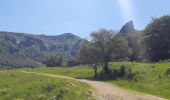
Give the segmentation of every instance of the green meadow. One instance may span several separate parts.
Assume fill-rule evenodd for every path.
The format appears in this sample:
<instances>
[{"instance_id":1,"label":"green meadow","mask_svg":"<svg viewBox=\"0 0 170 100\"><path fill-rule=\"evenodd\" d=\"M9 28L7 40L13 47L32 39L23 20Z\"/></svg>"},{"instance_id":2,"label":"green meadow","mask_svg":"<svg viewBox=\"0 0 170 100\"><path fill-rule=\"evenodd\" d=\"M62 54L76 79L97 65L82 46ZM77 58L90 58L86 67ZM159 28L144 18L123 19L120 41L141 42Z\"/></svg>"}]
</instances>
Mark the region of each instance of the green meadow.
<instances>
[{"instance_id":1,"label":"green meadow","mask_svg":"<svg viewBox=\"0 0 170 100\"><path fill-rule=\"evenodd\" d=\"M6 70L1 70L0 73L0 100L7 100L11 99L18 100L50 100L56 98L54 99L61 100L80 100L95 99L92 95L91 87L87 84L75 81L76 80L67 79L52 77L42 75L26 73L21 72L24 71L42 73L67 76L82 79L94 79L94 75L93 68L90 66L79 66L75 67L41 67L32 69L28 69ZM121 86L119 87L125 88L132 91L136 91L150 94L158 96L165 98L170 99L170 77L169 77L165 74L167 69L170 65L170 62L150 63L125 62L114 62L109 64L110 69L112 70L120 68L123 64L126 68L131 68L133 73L134 71L136 74L132 80L122 79L123 78L109 79L96 79L96 80L108 82L114 85ZM99 67L98 71L99 75L102 69L103 68Z\"/></svg>"},{"instance_id":2,"label":"green meadow","mask_svg":"<svg viewBox=\"0 0 170 100\"><path fill-rule=\"evenodd\" d=\"M170 62L151 63L146 63L128 62L114 62L109 64L111 70L117 69L121 67L120 66L124 65L125 67L130 68L133 70L131 71L136 73L133 80L130 80L118 78L114 80L110 80L104 79L99 81L105 81L124 88L129 89L133 91L137 91L147 93L158 96L170 99L170 77L166 76L166 71L170 65ZM36 72L52 74L58 75L62 75L76 78L80 78L93 79L94 73L92 67L88 66L81 66L77 67L72 67L68 68L58 67L51 68L43 67L32 69L27 70ZM100 67L98 72L99 74L102 68ZM25 68L24 70L26 70Z\"/></svg>"},{"instance_id":3,"label":"green meadow","mask_svg":"<svg viewBox=\"0 0 170 100\"><path fill-rule=\"evenodd\" d=\"M64 79L60 78L52 77L41 75L34 74L24 73L19 70L14 70L6 71L2 70L1 72L0 70L0 100L84 100L93 99L91 88L90 86L84 83L78 82L74 80L68 79Z\"/></svg>"}]
</instances>

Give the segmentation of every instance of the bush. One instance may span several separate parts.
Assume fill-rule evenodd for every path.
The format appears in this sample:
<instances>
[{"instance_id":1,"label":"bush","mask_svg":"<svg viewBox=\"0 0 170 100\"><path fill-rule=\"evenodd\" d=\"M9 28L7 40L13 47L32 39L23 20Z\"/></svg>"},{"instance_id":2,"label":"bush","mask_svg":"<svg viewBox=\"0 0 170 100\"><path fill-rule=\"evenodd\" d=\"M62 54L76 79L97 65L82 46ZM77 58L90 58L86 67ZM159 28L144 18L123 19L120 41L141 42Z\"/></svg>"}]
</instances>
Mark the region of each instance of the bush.
<instances>
[{"instance_id":1,"label":"bush","mask_svg":"<svg viewBox=\"0 0 170 100\"><path fill-rule=\"evenodd\" d=\"M133 70L129 67L127 67L123 65L121 67L116 69L110 70L109 69L109 74L107 75L102 72L100 74L99 76L98 74L99 78L104 79L119 79L117 78L122 79L133 80L136 74L134 74L136 73L131 71Z\"/></svg>"},{"instance_id":2,"label":"bush","mask_svg":"<svg viewBox=\"0 0 170 100\"><path fill-rule=\"evenodd\" d=\"M166 71L167 76L170 76L170 66Z\"/></svg>"},{"instance_id":3,"label":"bush","mask_svg":"<svg viewBox=\"0 0 170 100\"><path fill-rule=\"evenodd\" d=\"M51 67L62 66L63 64L63 56L57 55L53 56L51 56L47 57L45 61L43 61L43 65L44 63L47 67Z\"/></svg>"},{"instance_id":4,"label":"bush","mask_svg":"<svg viewBox=\"0 0 170 100\"><path fill-rule=\"evenodd\" d=\"M125 77L126 75L126 70L124 65L123 65L118 69L117 74L117 76L120 77Z\"/></svg>"},{"instance_id":5,"label":"bush","mask_svg":"<svg viewBox=\"0 0 170 100\"><path fill-rule=\"evenodd\" d=\"M79 64L78 61L74 60L70 60L67 62L67 66L70 67L77 66Z\"/></svg>"}]
</instances>

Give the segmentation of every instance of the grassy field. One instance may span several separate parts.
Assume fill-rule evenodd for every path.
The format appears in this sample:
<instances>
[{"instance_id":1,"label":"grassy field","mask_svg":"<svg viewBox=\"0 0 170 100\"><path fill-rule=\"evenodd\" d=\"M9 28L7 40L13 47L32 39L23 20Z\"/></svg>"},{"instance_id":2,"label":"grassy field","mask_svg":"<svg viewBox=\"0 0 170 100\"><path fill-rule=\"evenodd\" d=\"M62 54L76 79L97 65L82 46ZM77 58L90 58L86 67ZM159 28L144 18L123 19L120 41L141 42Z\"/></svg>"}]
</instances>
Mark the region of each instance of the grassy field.
<instances>
[{"instance_id":1,"label":"grassy field","mask_svg":"<svg viewBox=\"0 0 170 100\"><path fill-rule=\"evenodd\" d=\"M19 70L7 71L1 70L0 73L0 100L84 100L93 99L91 88L89 85L79 82L72 80L59 78L51 77L46 76L42 75L33 74L23 73Z\"/></svg>"},{"instance_id":2,"label":"grassy field","mask_svg":"<svg viewBox=\"0 0 170 100\"><path fill-rule=\"evenodd\" d=\"M83 66L78 67L42 67L31 69L24 69L26 71L30 71L42 73L54 74L59 75L67 76L76 78L83 79L85 78L86 79L92 78L92 80L94 75L93 70L94 69L90 66ZM23 69L19 69L22 70L23 70Z\"/></svg>"},{"instance_id":3,"label":"grassy field","mask_svg":"<svg viewBox=\"0 0 170 100\"><path fill-rule=\"evenodd\" d=\"M126 62L122 63L111 63L113 69L113 66L118 67L122 65L124 65L132 68L134 72L138 72L138 74L136 76L137 79L135 79L131 81L119 79L114 81L110 80L107 82L110 82L114 84L118 85L122 87L147 93L155 95L169 99L170 99L170 77L168 78L165 73L166 73L167 68L170 66L170 63L159 63L151 64L135 63L131 63Z\"/></svg>"},{"instance_id":4,"label":"grassy field","mask_svg":"<svg viewBox=\"0 0 170 100\"><path fill-rule=\"evenodd\" d=\"M112 80L102 80L104 81L111 82L109 83L115 84L121 87L129 89L136 91L138 91L155 95L169 99L170 99L170 78L165 75L165 73L167 69L170 65L170 62L154 63L153 64L129 62L113 62L115 63L110 63L110 69L113 69L111 70L118 68L123 65L129 68L132 68L132 71L138 73L135 75L135 79L131 80L120 79ZM93 70L92 68L88 66L83 66L85 67L80 67L64 68L58 67L60 68L38 68L31 70L30 68L29 71L33 71L37 72L55 74L67 76L78 78L93 78L94 74L93 75ZM101 68L100 69L101 71Z\"/></svg>"}]
</instances>

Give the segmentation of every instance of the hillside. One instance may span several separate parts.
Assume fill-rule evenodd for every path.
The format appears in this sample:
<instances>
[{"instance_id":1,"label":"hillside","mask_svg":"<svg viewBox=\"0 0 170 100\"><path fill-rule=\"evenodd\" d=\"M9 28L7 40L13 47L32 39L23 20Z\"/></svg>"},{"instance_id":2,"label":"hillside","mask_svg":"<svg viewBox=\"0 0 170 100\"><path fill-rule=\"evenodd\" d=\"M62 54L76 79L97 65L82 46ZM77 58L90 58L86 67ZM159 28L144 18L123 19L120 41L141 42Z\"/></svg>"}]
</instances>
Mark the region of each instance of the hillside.
<instances>
[{"instance_id":1,"label":"hillside","mask_svg":"<svg viewBox=\"0 0 170 100\"><path fill-rule=\"evenodd\" d=\"M61 35L55 36L37 35L21 33L7 32L0 32L0 67L1 69L6 68L4 69L8 68L27 67L33 67L42 65L42 63L41 63L45 58L46 56L51 55L57 54L59 53L65 55L65 58L68 59L74 58L77 53L77 52L79 49L81 44L84 40L79 37L74 35L70 33L66 33Z\"/></svg>"},{"instance_id":2,"label":"hillside","mask_svg":"<svg viewBox=\"0 0 170 100\"><path fill-rule=\"evenodd\" d=\"M15 71L1 71L0 69L0 81L1 79L0 86L0 100L89 100L93 100L93 98L91 88L90 86L86 84L72 79L68 79L56 77L50 77L43 75L33 74L29 74L14 70Z\"/></svg>"}]
</instances>

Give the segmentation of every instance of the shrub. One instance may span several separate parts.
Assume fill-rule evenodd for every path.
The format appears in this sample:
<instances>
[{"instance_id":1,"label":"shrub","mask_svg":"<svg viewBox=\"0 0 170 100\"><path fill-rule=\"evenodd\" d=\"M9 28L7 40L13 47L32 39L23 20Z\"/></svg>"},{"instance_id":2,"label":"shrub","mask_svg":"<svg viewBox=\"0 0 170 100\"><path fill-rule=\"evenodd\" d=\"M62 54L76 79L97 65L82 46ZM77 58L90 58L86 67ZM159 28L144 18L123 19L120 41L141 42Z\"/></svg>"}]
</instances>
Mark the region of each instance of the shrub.
<instances>
[{"instance_id":1,"label":"shrub","mask_svg":"<svg viewBox=\"0 0 170 100\"><path fill-rule=\"evenodd\" d=\"M53 56L50 56L45 59L45 61L43 61L43 65L44 63L47 67L51 67L62 66L63 64L63 56L57 55Z\"/></svg>"},{"instance_id":2,"label":"shrub","mask_svg":"<svg viewBox=\"0 0 170 100\"><path fill-rule=\"evenodd\" d=\"M124 65L123 65L118 69L117 73L118 71L117 76L120 77L125 77L126 75L126 70Z\"/></svg>"},{"instance_id":3,"label":"shrub","mask_svg":"<svg viewBox=\"0 0 170 100\"><path fill-rule=\"evenodd\" d=\"M116 69L109 70L109 71L108 75L103 73L102 71L99 75L98 74L99 78L104 79L119 79L117 78L122 79L133 80L135 77L136 73L131 71L133 70L129 67L124 66L126 65L122 65L122 66Z\"/></svg>"},{"instance_id":4,"label":"shrub","mask_svg":"<svg viewBox=\"0 0 170 100\"><path fill-rule=\"evenodd\" d=\"M79 64L78 61L74 60L70 60L67 62L67 66L70 67L77 66Z\"/></svg>"},{"instance_id":5,"label":"shrub","mask_svg":"<svg viewBox=\"0 0 170 100\"><path fill-rule=\"evenodd\" d=\"M170 76L170 67L169 67L166 72L167 76Z\"/></svg>"}]
</instances>

